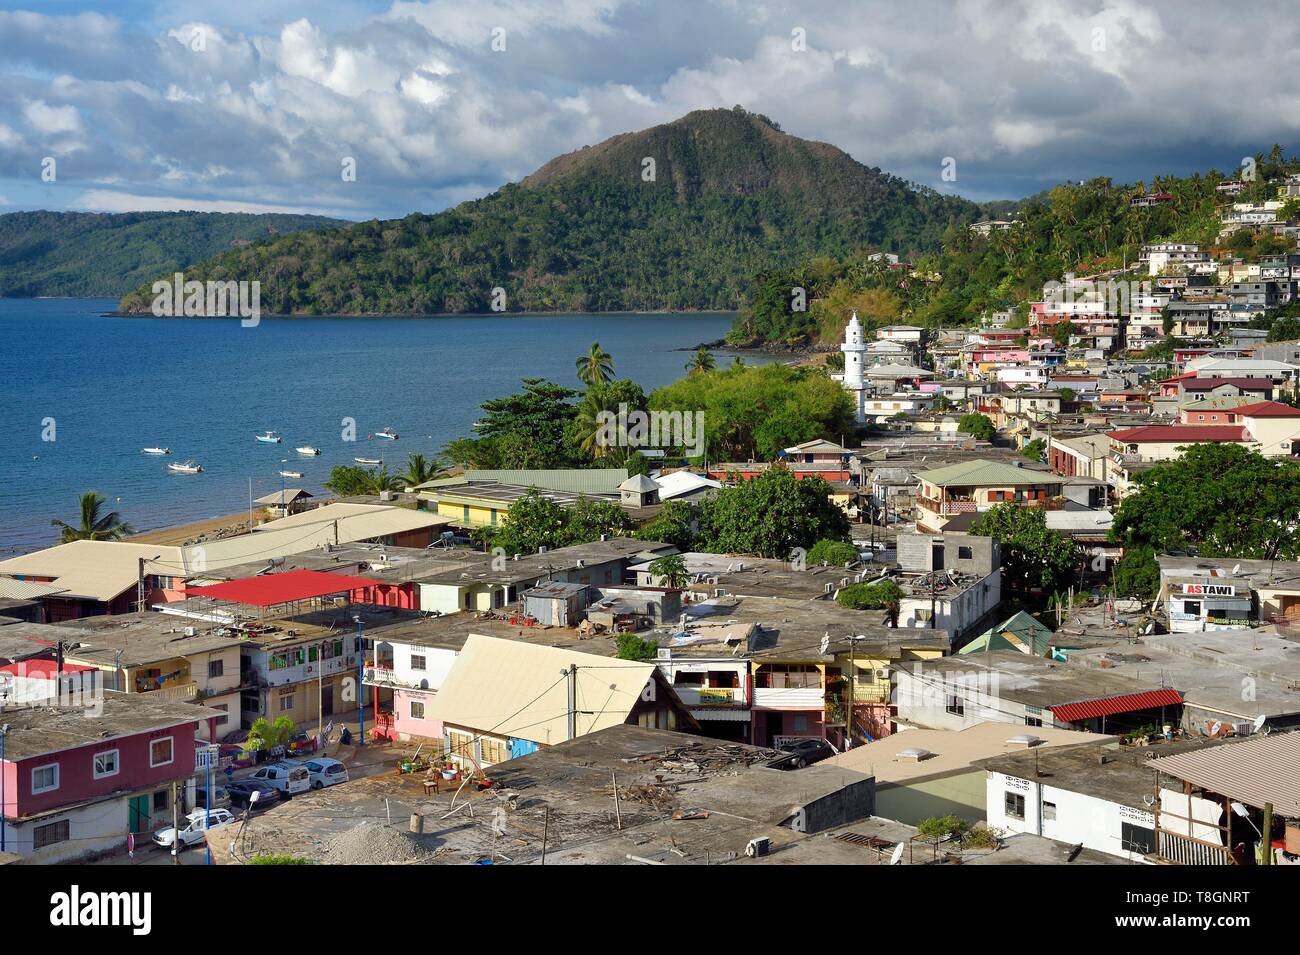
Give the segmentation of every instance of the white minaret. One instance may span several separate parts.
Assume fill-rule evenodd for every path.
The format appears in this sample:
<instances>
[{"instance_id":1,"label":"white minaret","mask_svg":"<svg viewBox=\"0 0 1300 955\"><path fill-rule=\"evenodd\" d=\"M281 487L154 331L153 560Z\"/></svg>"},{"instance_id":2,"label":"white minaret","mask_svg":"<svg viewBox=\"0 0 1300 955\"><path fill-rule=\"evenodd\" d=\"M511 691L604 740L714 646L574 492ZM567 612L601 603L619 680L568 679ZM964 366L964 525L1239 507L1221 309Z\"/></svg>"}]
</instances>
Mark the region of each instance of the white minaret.
<instances>
[{"instance_id":1,"label":"white minaret","mask_svg":"<svg viewBox=\"0 0 1300 955\"><path fill-rule=\"evenodd\" d=\"M862 327L854 310L846 329L844 342L841 347L844 357L843 387L853 394L855 406L855 417L858 422L865 421L864 400L865 389L864 378L864 359L866 348L863 337Z\"/></svg>"}]
</instances>

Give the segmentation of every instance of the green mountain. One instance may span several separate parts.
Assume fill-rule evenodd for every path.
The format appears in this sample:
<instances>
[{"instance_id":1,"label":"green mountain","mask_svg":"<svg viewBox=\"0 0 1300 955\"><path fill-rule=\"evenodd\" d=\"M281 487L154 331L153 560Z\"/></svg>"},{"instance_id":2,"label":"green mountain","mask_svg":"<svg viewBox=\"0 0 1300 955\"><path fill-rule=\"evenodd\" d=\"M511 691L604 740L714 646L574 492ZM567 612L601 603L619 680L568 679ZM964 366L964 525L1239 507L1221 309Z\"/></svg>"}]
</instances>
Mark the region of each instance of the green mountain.
<instances>
[{"instance_id":1,"label":"green mountain","mask_svg":"<svg viewBox=\"0 0 1300 955\"><path fill-rule=\"evenodd\" d=\"M1158 176L1151 183L1117 184L1107 177L1061 185L1001 210L1003 217L1015 219L1012 228L981 236L958 224L944 233L941 250L916 255L909 270L889 270L859 254L830 258L813 257L790 266L759 271L729 336L735 342L802 343L838 340L852 308L869 328L900 321L931 326L970 325L990 310L1005 309L1041 296L1044 284L1067 274L1145 279L1134 272L1142 244L1165 241L1196 243L1215 254L1230 254L1250 260L1294 250L1293 239L1247 228L1220 240L1221 214L1227 202L1260 202L1277 197L1280 183L1300 169L1300 161L1287 158L1277 146L1256 158L1256 178L1234 196L1219 195L1217 185L1236 176L1213 170L1182 177ZM807 289L809 307L802 311L791 308L789 290L793 285ZM1166 193L1171 199L1156 206L1133 205L1134 198L1150 193ZM1278 218L1293 221L1300 218L1300 202L1293 202Z\"/></svg>"},{"instance_id":2,"label":"green mountain","mask_svg":"<svg viewBox=\"0 0 1300 955\"><path fill-rule=\"evenodd\" d=\"M504 291L495 303L510 311L583 310L731 309L740 306L753 275L763 268L793 264L815 255L841 256L869 246L905 252L936 249L946 228L978 218L977 205L920 188L861 164L836 147L784 134L771 120L739 109L696 111L672 123L624 135L552 160L520 183L437 214L362 223L330 231L294 234L266 244L228 251L186 273L187 279L260 280L262 310L275 314L337 314L487 312L493 310L495 288ZM123 311L147 312L152 298L147 284L122 300Z\"/></svg>"},{"instance_id":3,"label":"green mountain","mask_svg":"<svg viewBox=\"0 0 1300 955\"><path fill-rule=\"evenodd\" d=\"M0 297L68 296L75 297L120 297L144 282L204 260L238 244L259 241L302 230L316 230L346 224L342 220L306 215L178 212L98 213L63 213L39 211L0 214Z\"/></svg>"}]
</instances>

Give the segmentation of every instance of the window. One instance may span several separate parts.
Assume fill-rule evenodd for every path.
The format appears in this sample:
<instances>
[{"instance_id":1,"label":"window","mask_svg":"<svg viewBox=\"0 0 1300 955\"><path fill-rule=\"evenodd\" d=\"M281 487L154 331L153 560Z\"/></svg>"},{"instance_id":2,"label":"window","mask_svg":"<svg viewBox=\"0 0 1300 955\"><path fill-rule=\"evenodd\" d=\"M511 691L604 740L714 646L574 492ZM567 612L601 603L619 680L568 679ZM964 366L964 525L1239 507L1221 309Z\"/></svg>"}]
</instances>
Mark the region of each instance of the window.
<instances>
[{"instance_id":1,"label":"window","mask_svg":"<svg viewBox=\"0 0 1300 955\"><path fill-rule=\"evenodd\" d=\"M953 715L964 715L964 700L960 695L947 695L946 712Z\"/></svg>"},{"instance_id":2,"label":"window","mask_svg":"<svg viewBox=\"0 0 1300 955\"><path fill-rule=\"evenodd\" d=\"M66 819L39 826L33 827L33 849L38 850L70 839L70 825L69 820Z\"/></svg>"},{"instance_id":3,"label":"window","mask_svg":"<svg viewBox=\"0 0 1300 955\"><path fill-rule=\"evenodd\" d=\"M958 551L958 558L962 560L968 560L973 559L973 549L969 546L959 546Z\"/></svg>"},{"instance_id":4,"label":"window","mask_svg":"<svg viewBox=\"0 0 1300 955\"><path fill-rule=\"evenodd\" d=\"M1126 851L1145 855L1154 852L1155 848L1154 830L1150 828L1139 826L1126 822L1121 822L1121 840L1122 848Z\"/></svg>"},{"instance_id":5,"label":"window","mask_svg":"<svg viewBox=\"0 0 1300 955\"><path fill-rule=\"evenodd\" d=\"M418 702L412 701L410 704L410 716L412 719L423 720L425 713L425 706L423 702Z\"/></svg>"},{"instance_id":6,"label":"window","mask_svg":"<svg viewBox=\"0 0 1300 955\"><path fill-rule=\"evenodd\" d=\"M808 729L808 720L806 715L802 714L798 714L794 716L793 723L795 733L805 733Z\"/></svg>"},{"instance_id":7,"label":"window","mask_svg":"<svg viewBox=\"0 0 1300 955\"><path fill-rule=\"evenodd\" d=\"M294 694L284 694L279 697L279 711L283 713L292 710L294 706L295 700Z\"/></svg>"},{"instance_id":8,"label":"window","mask_svg":"<svg viewBox=\"0 0 1300 955\"><path fill-rule=\"evenodd\" d=\"M1005 815L1010 818L1024 821L1025 816L1025 797L1021 794L1010 792L1006 792L1004 805L1005 809Z\"/></svg>"},{"instance_id":9,"label":"window","mask_svg":"<svg viewBox=\"0 0 1300 955\"><path fill-rule=\"evenodd\" d=\"M150 741L150 766L155 767L170 764L174 758L173 737L165 737Z\"/></svg>"},{"instance_id":10,"label":"window","mask_svg":"<svg viewBox=\"0 0 1300 955\"><path fill-rule=\"evenodd\" d=\"M158 790L153 795L152 802L154 812L161 812L167 810L170 804L169 795L168 790Z\"/></svg>"},{"instance_id":11,"label":"window","mask_svg":"<svg viewBox=\"0 0 1300 955\"><path fill-rule=\"evenodd\" d=\"M510 758L505 741L485 737L480 741L481 753L481 762L489 764L503 762Z\"/></svg>"},{"instance_id":12,"label":"window","mask_svg":"<svg viewBox=\"0 0 1300 955\"><path fill-rule=\"evenodd\" d=\"M216 718L216 725L221 726L226 725L229 721L229 717L228 715L224 715ZM212 707L226 714L229 713L229 704L222 704Z\"/></svg>"},{"instance_id":13,"label":"window","mask_svg":"<svg viewBox=\"0 0 1300 955\"><path fill-rule=\"evenodd\" d=\"M450 746L449 747L452 754L460 757L467 758L473 753L473 736L466 732L451 730L448 734Z\"/></svg>"},{"instance_id":14,"label":"window","mask_svg":"<svg viewBox=\"0 0 1300 955\"><path fill-rule=\"evenodd\" d=\"M1200 616L1201 612L1201 601L1191 601L1185 600L1183 603L1183 609L1184 613L1195 616Z\"/></svg>"},{"instance_id":15,"label":"window","mask_svg":"<svg viewBox=\"0 0 1300 955\"><path fill-rule=\"evenodd\" d=\"M208 664L208 679L223 677L224 673L224 660L220 659L209 659Z\"/></svg>"},{"instance_id":16,"label":"window","mask_svg":"<svg viewBox=\"0 0 1300 955\"><path fill-rule=\"evenodd\" d=\"M96 753L93 758L93 778L98 779L115 775L119 772L119 753L116 749Z\"/></svg>"},{"instance_id":17,"label":"window","mask_svg":"<svg viewBox=\"0 0 1300 955\"><path fill-rule=\"evenodd\" d=\"M1043 724L1041 717L1025 716L1025 725L1032 727L1041 727Z\"/></svg>"},{"instance_id":18,"label":"window","mask_svg":"<svg viewBox=\"0 0 1300 955\"><path fill-rule=\"evenodd\" d=\"M410 669L418 671L426 671L426 656L423 654L412 654L410 657Z\"/></svg>"},{"instance_id":19,"label":"window","mask_svg":"<svg viewBox=\"0 0 1300 955\"><path fill-rule=\"evenodd\" d=\"M463 507L463 523L468 524L470 520L470 508L468 504L464 504Z\"/></svg>"},{"instance_id":20,"label":"window","mask_svg":"<svg viewBox=\"0 0 1300 955\"><path fill-rule=\"evenodd\" d=\"M706 674L703 671L693 672L680 671L674 674L673 685L684 686L704 686Z\"/></svg>"},{"instance_id":21,"label":"window","mask_svg":"<svg viewBox=\"0 0 1300 955\"><path fill-rule=\"evenodd\" d=\"M1042 817L1043 821L1055 821L1057 818L1057 807L1055 803L1045 801L1042 805Z\"/></svg>"},{"instance_id":22,"label":"window","mask_svg":"<svg viewBox=\"0 0 1300 955\"><path fill-rule=\"evenodd\" d=\"M50 764L45 766L34 768L31 775L31 791L33 795L54 790L59 787L60 771L59 764Z\"/></svg>"}]
</instances>

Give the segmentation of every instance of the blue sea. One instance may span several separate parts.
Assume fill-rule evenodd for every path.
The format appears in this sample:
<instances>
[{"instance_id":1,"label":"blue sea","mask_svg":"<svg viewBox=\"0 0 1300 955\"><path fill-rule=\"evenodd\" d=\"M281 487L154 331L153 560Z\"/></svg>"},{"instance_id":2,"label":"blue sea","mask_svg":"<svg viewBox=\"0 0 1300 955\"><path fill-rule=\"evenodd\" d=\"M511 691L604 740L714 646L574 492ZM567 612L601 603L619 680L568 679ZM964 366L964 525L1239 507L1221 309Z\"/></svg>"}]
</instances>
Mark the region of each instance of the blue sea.
<instances>
[{"instance_id":1,"label":"blue sea","mask_svg":"<svg viewBox=\"0 0 1300 955\"><path fill-rule=\"evenodd\" d=\"M78 494L94 488L139 531L232 514L247 509L250 478L253 498L280 490L282 469L305 473L289 483L318 493L332 466L360 457L381 458L400 471L409 452L437 453L449 440L469 434L483 400L517 391L522 377L542 377L577 388L575 361L596 340L614 357L617 376L634 378L648 391L681 377L690 353L674 350L723 337L733 316L677 314L269 319L247 329L237 321L107 317L114 300L0 300L0 472L0 558L58 542L51 518L78 523ZM190 458L203 466L202 475L170 474L165 463ZM268 429L282 433L282 445L256 443L253 436ZM341 421L356 419L357 441L344 443ZM388 426L401 436L395 443L366 437ZM300 444L320 447L322 455L311 459L293 453ZM142 455L145 446L170 447L168 458Z\"/></svg>"}]
</instances>

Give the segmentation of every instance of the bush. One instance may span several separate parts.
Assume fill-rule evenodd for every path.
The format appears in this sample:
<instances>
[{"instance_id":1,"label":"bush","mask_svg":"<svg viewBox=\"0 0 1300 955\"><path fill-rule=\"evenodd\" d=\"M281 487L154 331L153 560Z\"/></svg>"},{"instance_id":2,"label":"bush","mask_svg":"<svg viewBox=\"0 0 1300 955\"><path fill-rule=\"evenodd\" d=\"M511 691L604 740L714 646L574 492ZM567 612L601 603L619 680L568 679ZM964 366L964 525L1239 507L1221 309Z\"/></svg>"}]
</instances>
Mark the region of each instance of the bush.
<instances>
[{"instance_id":1,"label":"bush","mask_svg":"<svg viewBox=\"0 0 1300 955\"><path fill-rule=\"evenodd\" d=\"M824 563L835 566L841 566L859 560L856 547L850 543L842 541L827 539L821 539L807 552L807 562L809 566L820 565Z\"/></svg>"},{"instance_id":2,"label":"bush","mask_svg":"<svg viewBox=\"0 0 1300 955\"><path fill-rule=\"evenodd\" d=\"M872 583L859 583L850 585L840 590L836 598L840 606L851 609L884 609L896 607L903 596L903 592L900 586L892 580L882 580Z\"/></svg>"},{"instance_id":3,"label":"bush","mask_svg":"<svg viewBox=\"0 0 1300 955\"><path fill-rule=\"evenodd\" d=\"M248 860L248 865L312 865L317 864L312 860L287 854L263 854L254 856Z\"/></svg>"},{"instance_id":4,"label":"bush","mask_svg":"<svg viewBox=\"0 0 1300 955\"><path fill-rule=\"evenodd\" d=\"M618 659L637 661L645 661L655 657L658 647L657 641L645 640L632 633L619 634L616 640L617 654Z\"/></svg>"}]
</instances>

